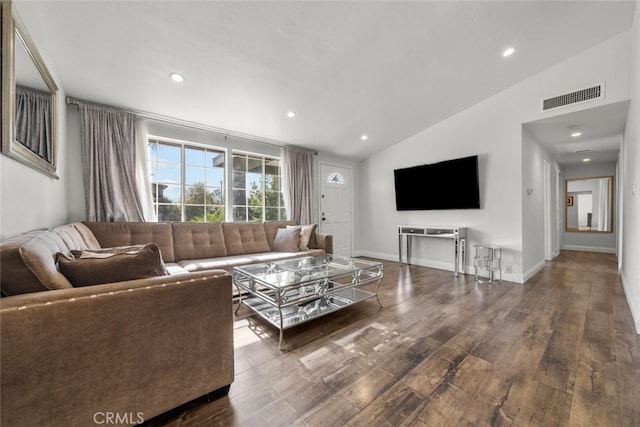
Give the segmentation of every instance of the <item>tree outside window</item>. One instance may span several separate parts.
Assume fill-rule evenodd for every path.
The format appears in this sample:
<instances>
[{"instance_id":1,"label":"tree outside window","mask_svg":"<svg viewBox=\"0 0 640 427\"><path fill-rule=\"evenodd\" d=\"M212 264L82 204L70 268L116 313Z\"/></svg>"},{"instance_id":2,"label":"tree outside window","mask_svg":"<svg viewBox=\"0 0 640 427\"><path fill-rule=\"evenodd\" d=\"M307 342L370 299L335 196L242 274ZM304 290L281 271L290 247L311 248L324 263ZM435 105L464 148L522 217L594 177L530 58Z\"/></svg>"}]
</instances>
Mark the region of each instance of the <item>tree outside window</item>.
<instances>
[{"instance_id":1,"label":"tree outside window","mask_svg":"<svg viewBox=\"0 0 640 427\"><path fill-rule=\"evenodd\" d=\"M153 203L159 221L194 221L201 222L224 221L224 183L225 153L221 151L212 149L173 143L151 139L148 144Z\"/></svg>"},{"instance_id":2,"label":"tree outside window","mask_svg":"<svg viewBox=\"0 0 640 427\"><path fill-rule=\"evenodd\" d=\"M232 208L234 221L241 221L258 222L268 220L282 220L287 218L282 195L280 159L264 157L254 155L235 153L233 157L233 174L232 197L233 203Z\"/></svg>"}]
</instances>

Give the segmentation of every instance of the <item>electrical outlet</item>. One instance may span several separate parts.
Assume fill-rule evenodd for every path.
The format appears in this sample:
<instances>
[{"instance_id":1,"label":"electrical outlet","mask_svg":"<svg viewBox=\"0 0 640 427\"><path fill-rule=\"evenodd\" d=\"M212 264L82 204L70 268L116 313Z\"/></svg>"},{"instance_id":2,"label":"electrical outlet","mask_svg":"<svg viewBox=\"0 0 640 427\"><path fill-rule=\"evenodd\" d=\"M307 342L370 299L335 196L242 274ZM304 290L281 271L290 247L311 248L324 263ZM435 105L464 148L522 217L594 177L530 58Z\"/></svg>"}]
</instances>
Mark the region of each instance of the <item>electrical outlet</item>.
<instances>
[{"instance_id":1,"label":"electrical outlet","mask_svg":"<svg viewBox=\"0 0 640 427\"><path fill-rule=\"evenodd\" d=\"M511 266L512 265L506 265L504 269L504 271L506 274L510 274L512 269Z\"/></svg>"}]
</instances>

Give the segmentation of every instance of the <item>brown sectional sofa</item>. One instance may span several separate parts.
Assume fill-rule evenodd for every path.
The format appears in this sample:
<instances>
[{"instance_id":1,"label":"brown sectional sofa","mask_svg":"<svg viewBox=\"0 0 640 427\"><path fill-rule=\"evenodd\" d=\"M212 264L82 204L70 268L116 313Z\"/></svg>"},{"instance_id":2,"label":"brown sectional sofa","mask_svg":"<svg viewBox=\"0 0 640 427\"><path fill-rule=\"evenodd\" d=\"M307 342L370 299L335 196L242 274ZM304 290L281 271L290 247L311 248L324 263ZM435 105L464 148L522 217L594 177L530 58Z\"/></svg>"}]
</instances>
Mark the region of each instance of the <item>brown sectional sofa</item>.
<instances>
[{"instance_id":1,"label":"brown sectional sofa","mask_svg":"<svg viewBox=\"0 0 640 427\"><path fill-rule=\"evenodd\" d=\"M226 393L234 377L232 295L231 269L237 265L299 256L332 253L332 236L314 234L306 251L277 252L273 250L277 231L294 222L258 223L75 223L25 233L0 243L0 287L4 296L0 301L1 363L0 367L1 425L50 425L83 426L115 421L129 426L158 415L210 392ZM157 243L169 275L109 283L75 288L56 267L56 253L149 243Z\"/></svg>"}]
</instances>

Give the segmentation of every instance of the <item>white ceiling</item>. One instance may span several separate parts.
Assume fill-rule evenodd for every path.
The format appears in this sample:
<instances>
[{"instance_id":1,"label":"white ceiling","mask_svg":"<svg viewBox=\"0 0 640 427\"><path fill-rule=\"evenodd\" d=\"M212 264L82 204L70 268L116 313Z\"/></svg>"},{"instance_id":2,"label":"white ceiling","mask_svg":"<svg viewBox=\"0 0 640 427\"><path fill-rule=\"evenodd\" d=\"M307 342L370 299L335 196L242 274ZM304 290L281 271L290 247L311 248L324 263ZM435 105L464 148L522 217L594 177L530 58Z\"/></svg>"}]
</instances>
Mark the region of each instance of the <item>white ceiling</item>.
<instances>
[{"instance_id":1,"label":"white ceiling","mask_svg":"<svg viewBox=\"0 0 640 427\"><path fill-rule=\"evenodd\" d=\"M105 104L164 115L238 133L311 148L358 160L369 156L547 68L631 27L635 1L516 1L506 2L416 1L412 2L356 1L254 2L238 1L42 1L35 6L47 37L47 48L55 58L62 85L68 95ZM183 74L187 80L179 85L169 80L168 74L175 71ZM518 49L511 58L502 58L501 52L510 45ZM291 109L298 114L293 120L284 115ZM366 142L360 139L362 133L370 136Z\"/></svg>"},{"instance_id":2,"label":"white ceiling","mask_svg":"<svg viewBox=\"0 0 640 427\"><path fill-rule=\"evenodd\" d=\"M524 125L534 137L538 141L547 148L548 152L562 165L581 164L586 157L591 163L604 162L613 162L617 161L625 126L630 101L624 101L549 118L529 123ZM581 135L574 137L570 135L578 131Z\"/></svg>"}]
</instances>

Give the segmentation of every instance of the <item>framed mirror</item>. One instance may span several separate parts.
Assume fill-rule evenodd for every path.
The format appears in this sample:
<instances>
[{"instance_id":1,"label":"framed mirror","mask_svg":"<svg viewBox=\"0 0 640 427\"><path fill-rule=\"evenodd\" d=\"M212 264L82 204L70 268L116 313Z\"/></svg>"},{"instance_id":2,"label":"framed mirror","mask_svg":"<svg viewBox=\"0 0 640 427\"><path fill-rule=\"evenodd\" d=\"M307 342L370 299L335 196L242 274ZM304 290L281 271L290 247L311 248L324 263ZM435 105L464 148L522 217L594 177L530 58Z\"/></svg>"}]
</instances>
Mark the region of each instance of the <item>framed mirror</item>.
<instances>
[{"instance_id":1,"label":"framed mirror","mask_svg":"<svg viewBox=\"0 0 640 427\"><path fill-rule=\"evenodd\" d=\"M56 171L56 163L58 132L58 88L43 61L11 1L2 0L2 150L4 154L53 178L58 178Z\"/></svg>"},{"instance_id":2,"label":"framed mirror","mask_svg":"<svg viewBox=\"0 0 640 427\"><path fill-rule=\"evenodd\" d=\"M613 176L605 176L601 177L594 177L566 180L565 205L565 229L569 232L598 232L609 233L613 232Z\"/></svg>"}]
</instances>

